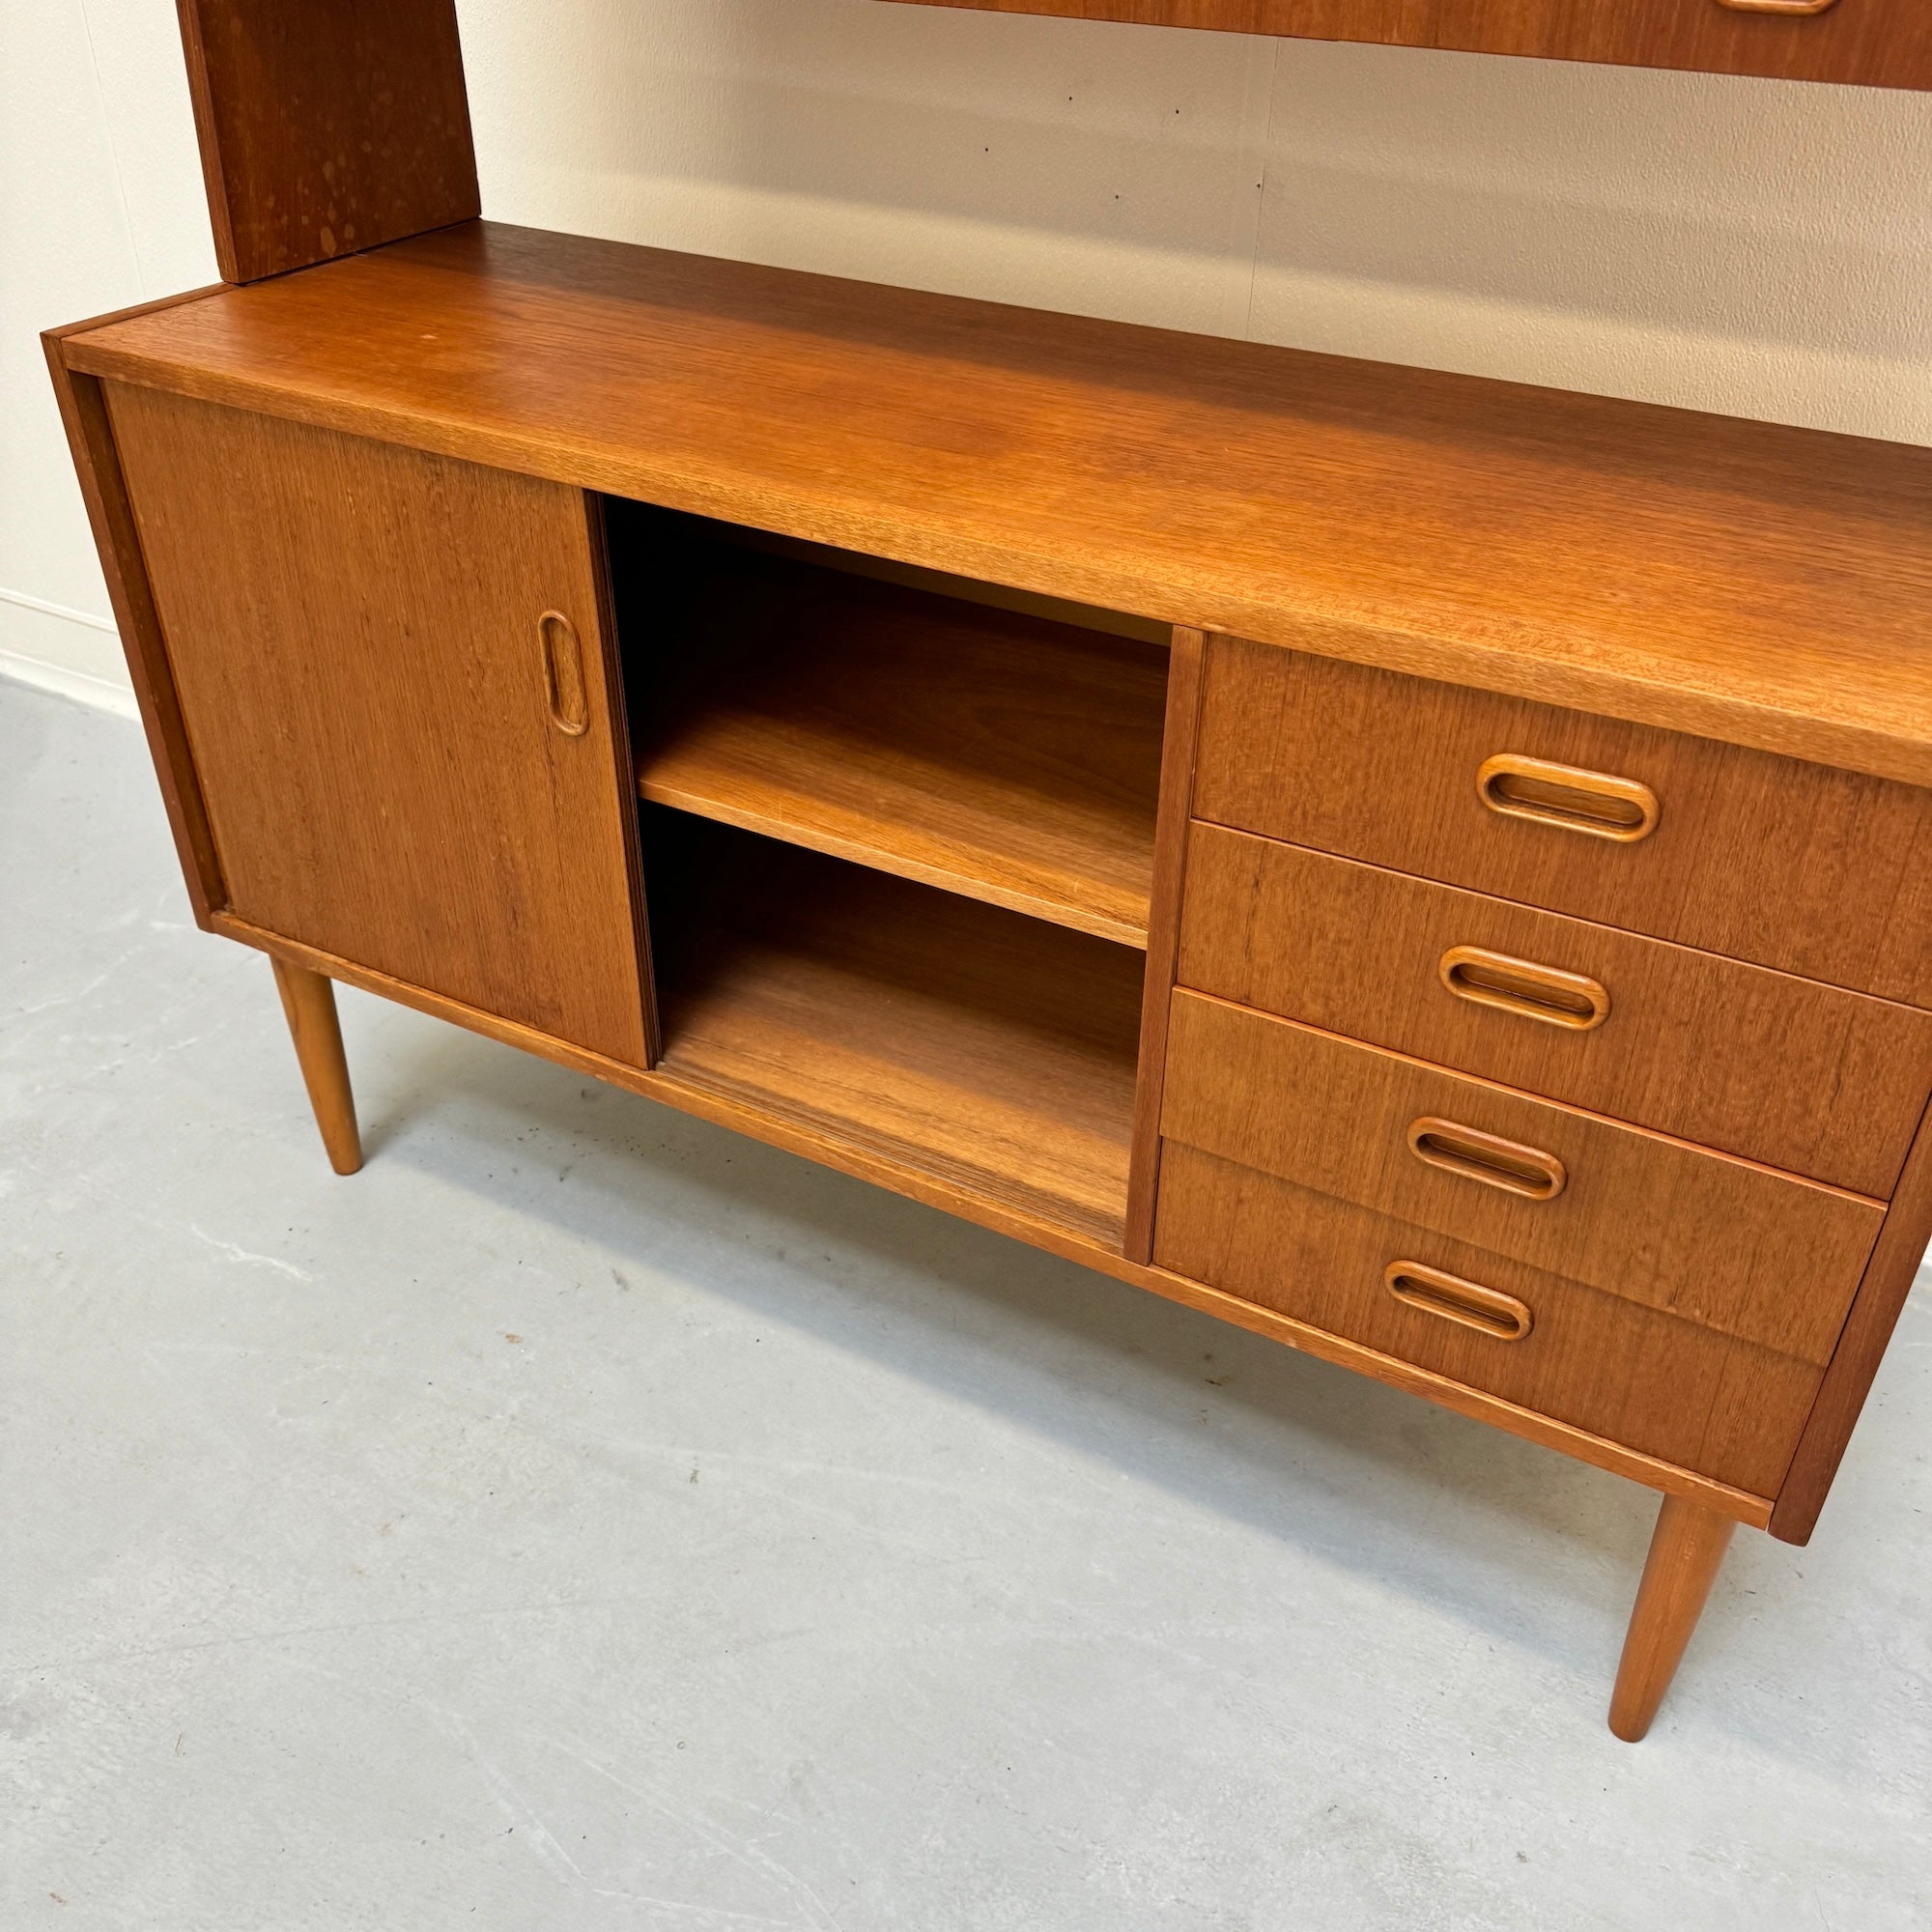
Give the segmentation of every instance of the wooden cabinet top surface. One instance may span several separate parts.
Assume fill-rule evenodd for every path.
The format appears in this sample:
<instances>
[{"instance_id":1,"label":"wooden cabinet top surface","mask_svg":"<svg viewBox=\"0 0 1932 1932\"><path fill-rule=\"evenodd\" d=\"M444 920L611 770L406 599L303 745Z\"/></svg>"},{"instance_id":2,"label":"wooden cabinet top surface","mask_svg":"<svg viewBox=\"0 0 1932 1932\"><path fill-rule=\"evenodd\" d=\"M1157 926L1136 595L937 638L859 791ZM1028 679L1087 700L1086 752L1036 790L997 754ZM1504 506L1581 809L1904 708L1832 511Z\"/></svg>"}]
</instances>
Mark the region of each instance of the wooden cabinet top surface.
<instances>
[{"instance_id":1,"label":"wooden cabinet top surface","mask_svg":"<svg viewBox=\"0 0 1932 1932\"><path fill-rule=\"evenodd\" d=\"M333 263L107 323L66 339L70 366L1027 589L1702 734L1915 782L1932 783L1932 449L1097 321L474 221Z\"/></svg>"}]
</instances>

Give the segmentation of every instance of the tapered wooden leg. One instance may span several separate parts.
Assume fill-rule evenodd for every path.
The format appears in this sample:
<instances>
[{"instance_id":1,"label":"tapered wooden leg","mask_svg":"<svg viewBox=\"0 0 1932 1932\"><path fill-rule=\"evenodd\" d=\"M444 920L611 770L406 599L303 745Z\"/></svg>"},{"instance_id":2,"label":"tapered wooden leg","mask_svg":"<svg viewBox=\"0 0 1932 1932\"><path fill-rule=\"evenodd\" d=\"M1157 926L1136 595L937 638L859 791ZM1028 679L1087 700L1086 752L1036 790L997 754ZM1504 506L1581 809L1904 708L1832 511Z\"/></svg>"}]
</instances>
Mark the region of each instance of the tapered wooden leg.
<instances>
[{"instance_id":1,"label":"tapered wooden leg","mask_svg":"<svg viewBox=\"0 0 1932 1932\"><path fill-rule=\"evenodd\" d=\"M1663 1496L1625 1643L1610 1708L1609 1727L1622 1741L1638 1742L1647 1734L1694 1630L1737 1525L1733 1519L1673 1495Z\"/></svg>"},{"instance_id":2,"label":"tapered wooden leg","mask_svg":"<svg viewBox=\"0 0 1932 1932\"><path fill-rule=\"evenodd\" d=\"M352 1175L362 1166L361 1147L331 981L327 977L271 954L275 978L312 1108L331 1165L339 1175Z\"/></svg>"}]
</instances>

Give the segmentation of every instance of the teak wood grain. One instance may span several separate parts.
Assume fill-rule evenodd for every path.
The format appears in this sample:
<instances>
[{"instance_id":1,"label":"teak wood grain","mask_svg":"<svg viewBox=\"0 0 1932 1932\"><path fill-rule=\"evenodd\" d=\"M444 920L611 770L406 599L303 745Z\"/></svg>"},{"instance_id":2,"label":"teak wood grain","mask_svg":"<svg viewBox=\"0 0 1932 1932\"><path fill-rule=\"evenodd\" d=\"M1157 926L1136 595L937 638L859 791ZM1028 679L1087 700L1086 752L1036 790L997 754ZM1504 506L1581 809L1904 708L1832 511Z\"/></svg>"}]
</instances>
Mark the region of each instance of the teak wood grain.
<instances>
[{"instance_id":1,"label":"teak wood grain","mask_svg":"<svg viewBox=\"0 0 1932 1932\"><path fill-rule=\"evenodd\" d=\"M1816 1366L1548 1272L1475 1245L1169 1139L1164 1145L1155 1244L1156 1264L1533 1409L1756 1493L1776 1492L1822 1377ZM1534 1322L1524 1339L1506 1341L1409 1305L1389 1292L1384 1273L1397 1261L1421 1264L1518 1299L1531 1311Z\"/></svg>"},{"instance_id":2,"label":"teak wood grain","mask_svg":"<svg viewBox=\"0 0 1932 1932\"><path fill-rule=\"evenodd\" d=\"M1213 825L1198 824L1192 834L1178 979L1196 989L1881 1199L1891 1193L1932 1087L1932 1012ZM1584 1032L1452 996L1437 971L1444 954L1463 945L1596 979L1610 994L1609 1019Z\"/></svg>"},{"instance_id":3,"label":"teak wood grain","mask_svg":"<svg viewBox=\"0 0 1932 1932\"><path fill-rule=\"evenodd\" d=\"M1162 1124L1165 1137L1331 1196L1823 1367L1828 1362L1884 1216L1882 1205L1183 990L1175 994ZM1551 1199L1535 1199L1420 1159L1406 1139L1412 1123L1436 1121L1553 1157L1568 1179Z\"/></svg>"},{"instance_id":4,"label":"teak wood grain","mask_svg":"<svg viewBox=\"0 0 1932 1932\"><path fill-rule=\"evenodd\" d=\"M480 200L453 0L177 0L218 265L225 280L243 284L477 216Z\"/></svg>"},{"instance_id":5,"label":"teak wood grain","mask_svg":"<svg viewBox=\"0 0 1932 1932\"><path fill-rule=\"evenodd\" d=\"M664 588L671 558L639 591L629 646L639 793L646 798L1136 947L1146 946L1167 657L1161 647L720 546L686 566L674 601ZM674 608L650 612L651 590Z\"/></svg>"},{"instance_id":6,"label":"teak wood grain","mask_svg":"<svg viewBox=\"0 0 1932 1932\"><path fill-rule=\"evenodd\" d=\"M1236 828L1889 998L1932 1008L1932 791L1619 721L1220 637L1209 640L1196 789L1196 815ZM1656 832L1628 844L1493 810L1478 795L1478 770L1502 752L1641 781L1662 804Z\"/></svg>"},{"instance_id":7,"label":"teak wood grain","mask_svg":"<svg viewBox=\"0 0 1932 1932\"><path fill-rule=\"evenodd\" d=\"M1124 1251L1130 1260L1151 1260L1158 1182L1161 1112L1172 993L1180 940L1183 895L1190 868L1191 810L1201 679L1206 639L1200 631L1178 627L1173 634L1163 739L1150 927L1144 986Z\"/></svg>"},{"instance_id":8,"label":"teak wood grain","mask_svg":"<svg viewBox=\"0 0 1932 1932\"><path fill-rule=\"evenodd\" d=\"M71 366L1038 592L1474 685L1918 782L1932 774L1932 450L973 301L476 222L71 337Z\"/></svg>"},{"instance_id":9,"label":"teak wood grain","mask_svg":"<svg viewBox=\"0 0 1932 1932\"><path fill-rule=\"evenodd\" d=\"M1017 1210L1119 1249L1124 1209L1143 961L1138 952L1081 933L822 856L657 812L645 860L656 910L673 869L684 865L697 876L693 897L655 920L664 1034L662 1072L1006 1203Z\"/></svg>"},{"instance_id":10,"label":"teak wood grain","mask_svg":"<svg viewBox=\"0 0 1932 1932\"><path fill-rule=\"evenodd\" d=\"M630 784L608 696L596 565L586 500L570 489L141 389L109 388L108 408L231 910L259 926L625 1060L643 1061L648 1044L626 824ZM546 694L538 621L549 611L567 617L582 655L586 728L573 737L556 728Z\"/></svg>"},{"instance_id":11,"label":"teak wood grain","mask_svg":"<svg viewBox=\"0 0 1932 1932\"><path fill-rule=\"evenodd\" d=\"M1825 10L1806 15L1739 11L1720 0L922 0L927 4L998 12L1590 62L1917 89L1932 88L1932 14L1914 0L1815 0Z\"/></svg>"}]
</instances>

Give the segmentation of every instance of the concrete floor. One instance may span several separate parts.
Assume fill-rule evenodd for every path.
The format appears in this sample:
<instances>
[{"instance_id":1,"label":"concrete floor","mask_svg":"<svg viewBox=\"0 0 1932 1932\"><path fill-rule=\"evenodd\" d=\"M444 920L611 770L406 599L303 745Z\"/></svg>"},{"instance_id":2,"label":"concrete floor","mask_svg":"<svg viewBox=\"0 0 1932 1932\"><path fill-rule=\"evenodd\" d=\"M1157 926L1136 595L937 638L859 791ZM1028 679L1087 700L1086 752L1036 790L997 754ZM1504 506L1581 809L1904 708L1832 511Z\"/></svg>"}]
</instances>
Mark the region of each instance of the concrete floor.
<instances>
[{"instance_id":1,"label":"concrete floor","mask_svg":"<svg viewBox=\"0 0 1932 1932\"><path fill-rule=\"evenodd\" d=\"M353 992L342 1003L371 1159L358 1179L332 1178L311 1126L265 962L193 931L137 728L0 683L0 1266L5 1266L0 1575L1 1924L172 1932L839 1928L841 1932L1350 1932L1350 1928L1900 1928L1931 1923L1932 1302L1920 1292L1811 1550L1742 1535L1673 1698L1647 1745L1617 1745L1603 1713L1653 1507L1637 1489L887 1195Z\"/></svg>"}]
</instances>

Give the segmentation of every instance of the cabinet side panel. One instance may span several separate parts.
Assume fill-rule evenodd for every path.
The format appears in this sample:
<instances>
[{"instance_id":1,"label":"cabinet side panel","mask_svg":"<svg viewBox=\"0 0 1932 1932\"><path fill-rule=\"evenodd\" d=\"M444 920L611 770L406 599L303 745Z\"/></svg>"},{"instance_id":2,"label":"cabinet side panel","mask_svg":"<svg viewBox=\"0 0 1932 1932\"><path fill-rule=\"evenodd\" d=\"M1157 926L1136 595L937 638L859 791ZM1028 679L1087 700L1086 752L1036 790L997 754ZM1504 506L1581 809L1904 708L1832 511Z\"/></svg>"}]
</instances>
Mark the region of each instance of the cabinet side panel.
<instances>
[{"instance_id":1,"label":"cabinet side panel","mask_svg":"<svg viewBox=\"0 0 1932 1932\"><path fill-rule=\"evenodd\" d=\"M617 792L624 804L621 814L642 1002L643 1065L655 1068L663 1053L663 1033L655 956L650 938L648 905L642 873L641 832L637 794L637 768L630 731L631 700L625 682L625 654L611 569L606 498L589 494L584 502L601 633L604 639L605 684Z\"/></svg>"},{"instance_id":2,"label":"cabinet side panel","mask_svg":"<svg viewBox=\"0 0 1932 1932\"><path fill-rule=\"evenodd\" d=\"M1932 1237L1932 1109L1928 1109L1909 1154L1897 1189L1807 1422L1782 1484L1769 1527L1774 1536L1801 1546L1809 1540L1885 1352Z\"/></svg>"},{"instance_id":3,"label":"cabinet side panel","mask_svg":"<svg viewBox=\"0 0 1932 1932\"><path fill-rule=\"evenodd\" d=\"M1125 1258L1144 1264L1151 1259L1160 1151L1160 1122L1171 999L1177 965L1191 813L1206 639L1200 630L1177 626L1172 635L1140 1036L1124 1244Z\"/></svg>"},{"instance_id":4,"label":"cabinet side panel","mask_svg":"<svg viewBox=\"0 0 1932 1932\"><path fill-rule=\"evenodd\" d=\"M116 621L196 921L205 927L226 899L215 845L194 764L99 381L69 371L65 360L64 332L55 330L43 340Z\"/></svg>"},{"instance_id":5,"label":"cabinet side panel","mask_svg":"<svg viewBox=\"0 0 1932 1932\"><path fill-rule=\"evenodd\" d=\"M244 283L477 216L480 201L453 0L177 0L217 256L224 279Z\"/></svg>"},{"instance_id":6,"label":"cabinet side panel","mask_svg":"<svg viewBox=\"0 0 1932 1932\"><path fill-rule=\"evenodd\" d=\"M630 1064L644 1064L646 1041L629 825L634 807L620 774L600 591L585 497L575 489L111 383L106 400L232 911L259 927Z\"/></svg>"}]
</instances>

